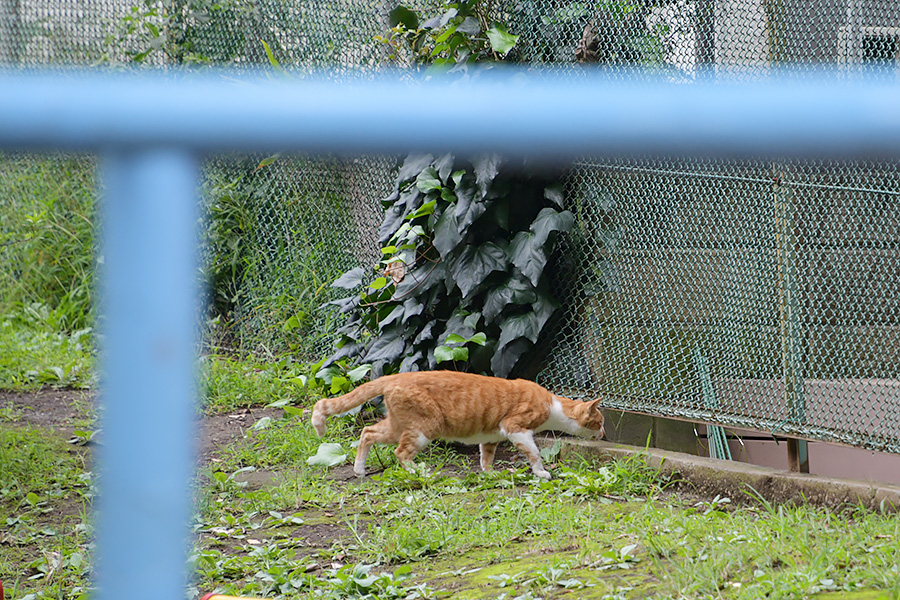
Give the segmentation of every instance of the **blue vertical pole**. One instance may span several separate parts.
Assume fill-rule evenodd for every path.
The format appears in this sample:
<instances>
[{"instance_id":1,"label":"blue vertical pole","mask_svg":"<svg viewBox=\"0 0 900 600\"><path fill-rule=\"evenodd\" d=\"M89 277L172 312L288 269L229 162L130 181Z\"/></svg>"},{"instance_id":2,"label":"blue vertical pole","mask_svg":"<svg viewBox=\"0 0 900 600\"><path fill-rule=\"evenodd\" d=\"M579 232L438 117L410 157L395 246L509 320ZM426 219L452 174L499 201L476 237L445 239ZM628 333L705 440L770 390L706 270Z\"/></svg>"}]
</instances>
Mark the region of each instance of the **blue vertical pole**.
<instances>
[{"instance_id":1,"label":"blue vertical pole","mask_svg":"<svg viewBox=\"0 0 900 600\"><path fill-rule=\"evenodd\" d=\"M196 224L198 175L195 157L184 150L161 148L119 150L106 156L103 165L104 203L103 223L103 299L102 392L104 442L100 454L100 486L98 534L98 597L102 600L155 600L184 598L188 526L191 507L189 489L193 467L194 378L197 298Z\"/></svg>"}]
</instances>

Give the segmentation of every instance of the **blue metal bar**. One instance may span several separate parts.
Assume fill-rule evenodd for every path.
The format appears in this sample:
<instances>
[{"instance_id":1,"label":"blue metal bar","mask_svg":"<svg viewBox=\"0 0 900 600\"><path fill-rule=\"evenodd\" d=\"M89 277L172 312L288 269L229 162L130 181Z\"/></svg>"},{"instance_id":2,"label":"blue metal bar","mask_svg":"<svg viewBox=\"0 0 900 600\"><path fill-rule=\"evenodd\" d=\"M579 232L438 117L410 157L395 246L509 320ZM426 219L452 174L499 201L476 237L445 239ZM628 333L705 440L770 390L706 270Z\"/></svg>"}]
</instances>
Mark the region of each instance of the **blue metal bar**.
<instances>
[{"instance_id":1,"label":"blue metal bar","mask_svg":"<svg viewBox=\"0 0 900 600\"><path fill-rule=\"evenodd\" d=\"M103 223L103 356L105 364L102 386L104 443L100 450L101 476L98 533L98 597L102 600L184 598L193 449L195 321L197 312L196 221L198 174L193 155L179 149L143 148L107 154L103 167L105 189Z\"/></svg>"},{"instance_id":2,"label":"blue metal bar","mask_svg":"<svg viewBox=\"0 0 900 600\"><path fill-rule=\"evenodd\" d=\"M498 152L558 159L585 154L643 153L793 156L900 156L900 84L867 83L863 80L785 81L751 85L674 85L661 82L626 83L612 81L597 71L575 79L536 78L514 70L467 83L412 83L389 78L341 83L312 79L276 81L261 78L236 80L223 75L160 77L116 75L0 75L0 147L92 149L109 144L173 144L203 152L227 150L257 151L406 152L415 149Z\"/></svg>"},{"instance_id":3,"label":"blue metal bar","mask_svg":"<svg viewBox=\"0 0 900 600\"><path fill-rule=\"evenodd\" d=\"M900 156L900 85L793 83L750 87L613 83L597 75L578 80L530 82L519 72L468 84L412 84L388 80L342 84L305 80L283 83L264 80L238 81L223 76L174 78L96 75L0 75L0 149L78 149L108 152L105 164L104 393L106 442L101 455L103 493L100 500L98 576L100 600L183 598L191 461L196 278L195 242L197 169L194 157L199 152L274 150L349 152L403 152L418 148L502 152L548 158L635 152L833 156Z\"/></svg>"}]
</instances>

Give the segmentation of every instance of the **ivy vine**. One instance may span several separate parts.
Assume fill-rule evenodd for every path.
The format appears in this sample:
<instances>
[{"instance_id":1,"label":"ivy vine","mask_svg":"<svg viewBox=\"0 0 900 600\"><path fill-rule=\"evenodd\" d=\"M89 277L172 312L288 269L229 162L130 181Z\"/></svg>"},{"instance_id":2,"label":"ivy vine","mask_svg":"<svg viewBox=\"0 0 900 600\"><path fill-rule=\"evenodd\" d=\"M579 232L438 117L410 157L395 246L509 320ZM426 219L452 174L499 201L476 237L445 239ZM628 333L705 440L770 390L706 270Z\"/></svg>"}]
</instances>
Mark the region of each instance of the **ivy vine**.
<instances>
[{"instance_id":1,"label":"ivy vine","mask_svg":"<svg viewBox=\"0 0 900 600\"><path fill-rule=\"evenodd\" d=\"M498 155L484 155L468 162L448 154L437 157L426 155L410 155L400 168L393 193L383 201L386 211L379 233L383 256L376 270L359 267L344 274L333 285L354 293L331 303L347 316L345 324L339 331L337 350L328 363L346 359L372 364L374 374L449 367L508 377L535 345L549 320L558 307L545 272L557 234L571 230L575 216L563 208L562 186L556 179L531 173L522 165L505 164Z\"/></svg>"},{"instance_id":2,"label":"ivy vine","mask_svg":"<svg viewBox=\"0 0 900 600\"><path fill-rule=\"evenodd\" d=\"M492 154L469 158L446 155L417 154L408 156L398 171L392 194L383 200L385 215L379 231L382 259L374 269L361 267L347 272L332 284L351 293L333 303L347 319L338 332L337 350L324 365L371 364L373 374L442 368L461 369L504 377L521 371L559 304L551 292L548 266L556 236L573 228L574 215L563 208L563 187L556 176L541 174L527 164L510 162ZM400 5L391 12L391 30L380 40L389 45L392 59L415 70L424 65L426 74L436 69L470 77L468 65L510 59L519 38L491 17L490 2L457 1L445 3L439 15L421 21L415 11Z\"/></svg>"},{"instance_id":3,"label":"ivy vine","mask_svg":"<svg viewBox=\"0 0 900 600\"><path fill-rule=\"evenodd\" d=\"M415 69L425 65L429 71L466 72L468 65L494 63L512 58L511 53L520 37L509 32L506 25L491 19L491 4L476 0L459 0L445 3L440 14L421 22L416 11L400 4L389 13L391 29L383 36L377 36L376 40L383 42L389 47L389 58L402 66Z\"/></svg>"}]
</instances>

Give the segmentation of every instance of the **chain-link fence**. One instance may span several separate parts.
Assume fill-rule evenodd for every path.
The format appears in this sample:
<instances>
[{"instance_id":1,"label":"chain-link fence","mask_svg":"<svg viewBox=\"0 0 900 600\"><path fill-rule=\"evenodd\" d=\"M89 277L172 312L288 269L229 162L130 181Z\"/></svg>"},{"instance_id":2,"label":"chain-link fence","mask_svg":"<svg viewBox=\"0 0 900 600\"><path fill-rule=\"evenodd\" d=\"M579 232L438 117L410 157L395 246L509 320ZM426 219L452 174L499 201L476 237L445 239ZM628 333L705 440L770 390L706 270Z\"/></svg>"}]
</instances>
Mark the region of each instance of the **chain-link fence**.
<instances>
[{"instance_id":1,"label":"chain-link fence","mask_svg":"<svg viewBox=\"0 0 900 600\"><path fill-rule=\"evenodd\" d=\"M563 245L558 291L564 302L540 381L576 397L602 393L611 407L845 442L881 450L900 452L900 182L897 162L867 162L682 160L638 157L599 161L586 158L573 165L566 177L567 203L578 219ZM637 66L682 85L701 80L756 80L774 73L829 74L841 85L861 69L893 80L900 71L900 4L892 0L626 0L607 1L521 0L493 3L489 9L520 37L511 59L570 72L594 63L630 78ZM379 254L374 239L381 213L379 201L390 190L395 162L392 158L229 157L212 160L204 184L211 218L206 241L219 302L234 308L233 334L254 348L280 350L297 338L316 340L302 351L314 356L327 346L334 316L317 308L330 294L328 283L349 265L374 263ZM206 0L0 0L0 65L224 65L301 73L321 66L370 70L386 63L390 50L375 37L386 32L391 5L358 1ZM417 3L423 17L439 14L440 3ZM28 188L6 186L6 194L30 195Z\"/></svg>"}]
</instances>

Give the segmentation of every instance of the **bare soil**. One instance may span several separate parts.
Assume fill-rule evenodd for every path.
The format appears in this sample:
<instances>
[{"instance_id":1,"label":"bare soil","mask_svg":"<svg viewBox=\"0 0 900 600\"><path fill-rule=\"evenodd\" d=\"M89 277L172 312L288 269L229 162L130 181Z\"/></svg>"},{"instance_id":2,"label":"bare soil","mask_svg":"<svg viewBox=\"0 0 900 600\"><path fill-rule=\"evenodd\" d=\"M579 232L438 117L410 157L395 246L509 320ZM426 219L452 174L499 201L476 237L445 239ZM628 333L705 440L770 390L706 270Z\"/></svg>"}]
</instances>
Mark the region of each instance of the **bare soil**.
<instances>
[{"instance_id":1,"label":"bare soil","mask_svg":"<svg viewBox=\"0 0 900 600\"><path fill-rule=\"evenodd\" d=\"M76 430L92 429L97 426L90 419L97 396L96 392L92 391L45 388L39 391L23 393L0 391L0 410L12 411L14 425L40 428L57 434L66 440L72 439ZM224 414L199 416L199 434L198 457L201 464L209 463L217 449L243 437L246 430L264 416L277 417L281 414L280 409L266 408L244 408Z\"/></svg>"}]
</instances>

